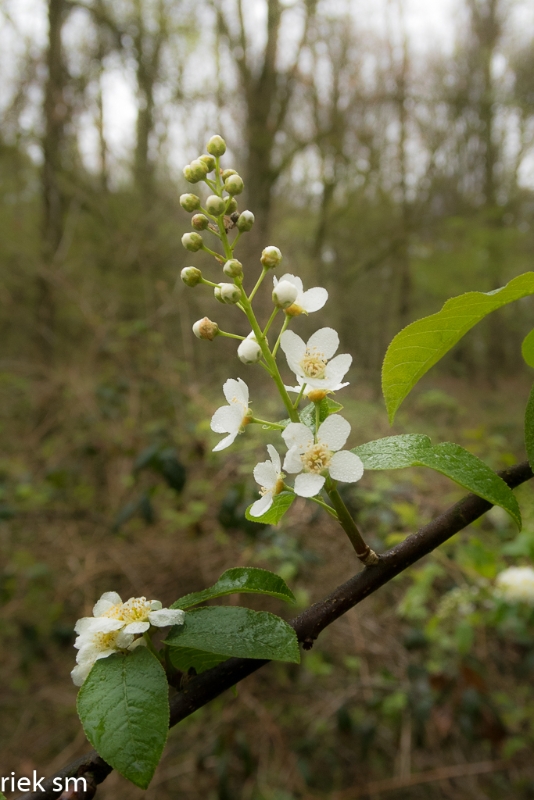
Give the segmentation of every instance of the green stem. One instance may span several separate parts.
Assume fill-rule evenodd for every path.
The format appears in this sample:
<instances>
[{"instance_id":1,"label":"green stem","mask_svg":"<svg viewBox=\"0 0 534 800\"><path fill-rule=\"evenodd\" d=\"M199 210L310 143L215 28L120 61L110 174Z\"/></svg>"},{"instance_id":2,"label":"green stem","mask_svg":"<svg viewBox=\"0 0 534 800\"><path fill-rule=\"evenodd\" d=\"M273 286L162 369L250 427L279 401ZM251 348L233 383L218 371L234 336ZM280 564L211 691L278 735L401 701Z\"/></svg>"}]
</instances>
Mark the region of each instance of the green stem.
<instances>
[{"instance_id":1,"label":"green stem","mask_svg":"<svg viewBox=\"0 0 534 800\"><path fill-rule=\"evenodd\" d=\"M282 334L284 333L288 326L291 318L287 315L285 315L285 319L283 325L273 349L273 356L276 356L277 352L279 348Z\"/></svg>"},{"instance_id":2,"label":"green stem","mask_svg":"<svg viewBox=\"0 0 534 800\"><path fill-rule=\"evenodd\" d=\"M316 427L315 438L317 438L317 434L320 426L320 410L319 403L315 403L315 421Z\"/></svg>"},{"instance_id":3,"label":"green stem","mask_svg":"<svg viewBox=\"0 0 534 800\"><path fill-rule=\"evenodd\" d=\"M270 429L283 430L285 426L277 423L270 422L254 417L249 419L249 423L254 423L263 425L269 427Z\"/></svg>"},{"instance_id":4,"label":"green stem","mask_svg":"<svg viewBox=\"0 0 534 800\"><path fill-rule=\"evenodd\" d=\"M202 277L200 282L205 285L207 285L214 288L219 286L219 284L218 283L214 283Z\"/></svg>"},{"instance_id":5,"label":"green stem","mask_svg":"<svg viewBox=\"0 0 534 800\"><path fill-rule=\"evenodd\" d=\"M330 506L318 497L312 497L308 498L320 506L330 514L336 521L340 521L338 515L334 508Z\"/></svg>"},{"instance_id":6,"label":"green stem","mask_svg":"<svg viewBox=\"0 0 534 800\"><path fill-rule=\"evenodd\" d=\"M236 236L232 243L231 248L232 246L232 251L234 250L242 234L242 231L239 231Z\"/></svg>"},{"instance_id":7,"label":"green stem","mask_svg":"<svg viewBox=\"0 0 534 800\"><path fill-rule=\"evenodd\" d=\"M217 223L219 219L215 216L209 213L206 209L201 206L199 209L201 213L208 217L213 223Z\"/></svg>"},{"instance_id":8,"label":"green stem","mask_svg":"<svg viewBox=\"0 0 534 800\"><path fill-rule=\"evenodd\" d=\"M345 505L336 487L336 483L328 476L325 486L326 490L337 513L340 524L349 538L358 558L365 563L376 563L378 559L376 555L365 542L356 524ZM374 558L371 557L371 553Z\"/></svg>"},{"instance_id":9,"label":"green stem","mask_svg":"<svg viewBox=\"0 0 534 800\"><path fill-rule=\"evenodd\" d=\"M293 405L294 408L297 409L304 393L307 384L303 384L294 404Z\"/></svg>"},{"instance_id":10,"label":"green stem","mask_svg":"<svg viewBox=\"0 0 534 800\"><path fill-rule=\"evenodd\" d=\"M262 272L258 280L249 297L248 298L249 302L253 302L252 301L254 297L265 277L268 271L268 268L264 267L263 266Z\"/></svg>"},{"instance_id":11,"label":"green stem","mask_svg":"<svg viewBox=\"0 0 534 800\"><path fill-rule=\"evenodd\" d=\"M263 335L266 336L279 310L277 307L275 307L263 332Z\"/></svg>"},{"instance_id":12,"label":"green stem","mask_svg":"<svg viewBox=\"0 0 534 800\"><path fill-rule=\"evenodd\" d=\"M215 192L217 187L216 188L216 183L215 183L206 177L205 176L204 180L207 185L211 188L211 190Z\"/></svg>"},{"instance_id":13,"label":"green stem","mask_svg":"<svg viewBox=\"0 0 534 800\"><path fill-rule=\"evenodd\" d=\"M241 336L236 334L225 332L220 329L219 328L218 334L223 336L224 337L236 339L243 341L246 337Z\"/></svg>"},{"instance_id":14,"label":"green stem","mask_svg":"<svg viewBox=\"0 0 534 800\"><path fill-rule=\"evenodd\" d=\"M220 173L220 156L215 157L216 162L215 173L215 190L217 195L221 197L222 191L222 183Z\"/></svg>"},{"instance_id":15,"label":"green stem","mask_svg":"<svg viewBox=\"0 0 534 800\"><path fill-rule=\"evenodd\" d=\"M221 257L221 254L214 251L209 248L205 245L203 245L201 249L206 252L210 254L216 258L219 261Z\"/></svg>"}]
</instances>

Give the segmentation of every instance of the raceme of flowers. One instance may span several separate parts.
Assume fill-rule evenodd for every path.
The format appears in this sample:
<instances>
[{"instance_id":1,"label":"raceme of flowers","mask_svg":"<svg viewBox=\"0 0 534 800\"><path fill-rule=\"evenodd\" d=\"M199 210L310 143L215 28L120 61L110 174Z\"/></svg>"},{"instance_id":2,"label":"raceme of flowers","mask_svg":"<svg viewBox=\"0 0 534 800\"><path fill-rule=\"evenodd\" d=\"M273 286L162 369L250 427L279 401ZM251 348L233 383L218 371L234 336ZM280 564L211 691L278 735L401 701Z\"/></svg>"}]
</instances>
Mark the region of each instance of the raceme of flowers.
<instances>
[{"instance_id":1,"label":"raceme of flowers","mask_svg":"<svg viewBox=\"0 0 534 800\"><path fill-rule=\"evenodd\" d=\"M162 608L161 602L154 600L148 601L145 597L131 598L125 603L116 592L105 592L93 608L93 616L79 619L74 629L78 636L74 645L78 652L76 660L78 665L70 672L74 684L81 687L96 661L117 652L126 652L146 644L143 634L149 631L151 626L160 627L183 624L185 616L183 610Z\"/></svg>"}]
</instances>

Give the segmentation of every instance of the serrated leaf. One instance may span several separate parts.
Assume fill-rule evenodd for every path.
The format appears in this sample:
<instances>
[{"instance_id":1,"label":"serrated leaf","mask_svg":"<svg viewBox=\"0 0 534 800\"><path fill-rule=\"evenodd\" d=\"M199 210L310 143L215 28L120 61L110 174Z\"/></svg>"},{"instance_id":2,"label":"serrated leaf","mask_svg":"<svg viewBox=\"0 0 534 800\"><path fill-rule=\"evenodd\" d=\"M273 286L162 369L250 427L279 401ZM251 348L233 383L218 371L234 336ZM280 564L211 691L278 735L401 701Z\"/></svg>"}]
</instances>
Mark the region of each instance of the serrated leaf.
<instances>
[{"instance_id":1,"label":"serrated leaf","mask_svg":"<svg viewBox=\"0 0 534 800\"><path fill-rule=\"evenodd\" d=\"M186 647L205 652L227 657L237 657L276 660L299 663L300 657L297 638L295 632L284 620L268 612L261 612L239 607L205 607L187 612L184 624L171 629L169 636L165 641L167 645L181 648Z\"/></svg>"},{"instance_id":2,"label":"serrated leaf","mask_svg":"<svg viewBox=\"0 0 534 800\"><path fill-rule=\"evenodd\" d=\"M534 329L524 338L522 345L522 355L524 360L529 367L534 367Z\"/></svg>"},{"instance_id":3,"label":"serrated leaf","mask_svg":"<svg viewBox=\"0 0 534 800\"><path fill-rule=\"evenodd\" d=\"M527 455L530 465L534 470L534 385L530 394L525 413L525 442Z\"/></svg>"},{"instance_id":4,"label":"serrated leaf","mask_svg":"<svg viewBox=\"0 0 534 800\"><path fill-rule=\"evenodd\" d=\"M86 736L102 758L115 769L137 786L147 788L161 757L168 733L169 719L168 686L164 670L158 660L147 650L141 647L130 654L118 653L96 662L78 694L77 708Z\"/></svg>"},{"instance_id":5,"label":"serrated leaf","mask_svg":"<svg viewBox=\"0 0 534 800\"><path fill-rule=\"evenodd\" d=\"M396 469L413 466L426 466L447 476L466 489L507 511L521 529L521 517L518 503L512 491L502 479L481 460L460 446L452 443L433 445L428 437L423 435L400 435L372 441L351 450L361 458L365 469L373 470L388 469Z\"/></svg>"},{"instance_id":6,"label":"serrated leaf","mask_svg":"<svg viewBox=\"0 0 534 800\"><path fill-rule=\"evenodd\" d=\"M424 374L446 354L469 330L489 313L509 303L526 296L534 294L534 272L529 272L515 278L504 287L489 293L471 292L448 300L439 312L410 324L394 337L386 353L382 370L382 387L390 422L394 417L396 412L404 399Z\"/></svg>"},{"instance_id":7,"label":"serrated leaf","mask_svg":"<svg viewBox=\"0 0 534 800\"><path fill-rule=\"evenodd\" d=\"M293 594L283 579L277 575L267 570L253 567L240 567L230 569L224 572L213 586L199 592L189 594L179 599L170 608L186 609L212 599L231 594L240 593L252 593L272 596L291 603L296 602Z\"/></svg>"},{"instance_id":8,"label":"serrated leaf","mask_svg":"<svg viewBox=\"0 0 534 800\"><path fill-rule=\"evenodd\" d=\"M253 504L246 509L245 515L247 520L264 524L275 525L279 522L291 506L295 498L294 492L282 492L273 498L273 505L262 515L258 517L250 515L250 510Z\"/></svg>"},{"instance_id":9,"label":"serrated leaf","mask_svg":"<svg viewBox=\"0 0 534 800\"><path fill-rule=\"evenodd\" d=\"M170 660L174 667L186 673L192 668L199 674L217 665L228 658L226 655L210 653L189 647L177 647L173 646L169 648Z\"/></svg>"}]
</instances>

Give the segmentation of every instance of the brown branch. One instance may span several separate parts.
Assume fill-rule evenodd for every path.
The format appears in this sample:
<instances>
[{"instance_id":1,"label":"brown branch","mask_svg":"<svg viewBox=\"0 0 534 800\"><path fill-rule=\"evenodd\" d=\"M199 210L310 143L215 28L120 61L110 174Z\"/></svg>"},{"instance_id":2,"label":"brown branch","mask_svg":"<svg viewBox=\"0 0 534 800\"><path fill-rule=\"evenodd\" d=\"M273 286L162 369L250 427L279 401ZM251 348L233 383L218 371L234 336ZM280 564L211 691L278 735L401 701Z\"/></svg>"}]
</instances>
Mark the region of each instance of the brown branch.
<instances>
[{"instance_id":1,"label":"brown branch","mask_svg":"<svg viewBox=\"0 0 534 800\"><path fill-rule=\"evenodd\" d=\"M291 622L304 649L309 649L322 630L386 583L480 517L492 507L490 503L473 494L469 494L420 530L381 556L378 564L364 569L332 592L328 597L305 610ZM188 681L186 688L171 699L170 727L175 725L268 662L264 660L232 658ZM63 784L66 777L87 776L90 784L96 785L102 782L113 769L98 756L95 750L73 762L42 783L46 791L24 794L17 800L53 800L59 797L61 792L52 788L54 778L60 778ZM524 462L498 473L512 489L533 478L533 472L528 462Z\"/></svg>"}]
</instances>

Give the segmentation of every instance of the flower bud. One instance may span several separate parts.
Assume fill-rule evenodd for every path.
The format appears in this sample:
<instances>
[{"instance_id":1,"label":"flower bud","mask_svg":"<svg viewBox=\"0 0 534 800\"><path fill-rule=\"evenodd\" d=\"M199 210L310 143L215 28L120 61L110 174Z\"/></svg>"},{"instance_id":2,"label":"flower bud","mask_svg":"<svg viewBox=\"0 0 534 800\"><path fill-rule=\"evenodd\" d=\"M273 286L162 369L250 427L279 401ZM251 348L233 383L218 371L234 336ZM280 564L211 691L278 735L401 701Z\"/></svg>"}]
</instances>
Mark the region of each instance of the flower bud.
<instances>
[{"instance_id":1,"label":"flower bud","mask_svg":"<svg viewBox=\"0 0 534 800\"><path fill-rule=\"evenodd\" d=\"M204 230L208 227L209 223L209 219L203 214L195 214L191 220L191 225L196 231L200 231Z\"/></svg>"},{"instance_id":2,"label":"flower bud","mask_svg":"<svg viewBox=\"0 0 534 800\"><path fill-rule=\"evenodd\" d=\"M194 177L197 182L204 179L208 173L208 167L204 162L199 159L194 159L189 166L190 166L192 173Z\"/></svg>"},{"instance_id":3,"label":"flower bud","mask_svg":"<svg viewBox=\"0 0 534 800\"><path fill-rule=\"evenodd\" d=\"M194 194L189 193L180 195L180 204L183 209L190 213L191 213L200 207L200 198Z\"/></svg>"},{"instance_id":4,"label":"flower bud","mask_svg":"<svg viewBox=\"0 0 534 800\"><path fill-rule=\"evenodd\" d=\"M224 264L223 269L224 274L230 277L234 278L243 276L243 268L241 263L236 259L230 259Z\"/></svg>"},{"instance_id":5,"label":"flower bud","mask_svg":"<svg viewBox=\"0 0 534 800\"><path fill-rule=\"evenodd\" d=\"M231 199L227 199L228 204L226 208L226 214L230 215L236 211L238 207L237 201L233 196Z\"/></svg>"},{"instance_id":6,"label":"flower bud","mask_svg":"<svg viewBox=\"0 0 534 800\"><path fill-rule=\"evenodd\" d=\"M193 333L198 338L212 341L219 333L219 327L216 323L211 321L207 316L202 319L197 321L193 326Z\"/></svg>"},{"instance_id":7,"label":"flower bud","mask_svg":"<svg viewBox=\"0 0 534 800\"><path fill-rule=\"evenodd\" d=\"M191 165L186 165L183 169L183 174L186 180L190 183L197 183L202 178L197 176Z\"/></svg>"},{"instance_id":8,"label":"flower bud","mask_svg":"<svg viewBox=\"0 0 534 800\"><path fill-rule=\"evenodd\" d=\"M251 333L246 339L241 342L237 351L238 357L244 364L252 364L258 362L261 358L262 355L260 346L257 342L253 333Z\"/></svg>"},{"instance_id":9,"label":"flower bud","mask_svg":"<svg viewBox=\"0 0 534 800\"><path fill-rule=\"evenodd\" d=\"M298 295L298 290L296 286L289 281L285 280L282 280L275 285L272 295L273 302L278 308L285 309L292 305Z\"/></svg>"},{"instance_id":10,"label":"flower bud","mask_svg":"<svg viewBox=\"0 0 534 800\"><path fill-rule=\"evenodd\" d=\"M218 288L220 293L220 298L221 302L228 304L236 304L241 298L241 291L239 287L232 283L221 283Z\"/></svg>"},{"instance_id":11,"label":"flower bud","mask_svg":"<svg viewBox=\"0 0 534 800\"><path fill-rule=\"evenodd\" d=\"M206 210L213 216L219 216L225 212L226 205L226 201L222 198L216 195L212 195L207 198L205 205Z\"/></svg>"},{"instance_id":12,"label":"flower bud","mask_svg":"<svg viewBox=\"0 0 534 800\"><path fill-rule=\"evenodd\" d=\"M263 266L269 269L274 269L280 264L282 260L282 256L281 252L277 247L273 246L269 246L262 251L261 262Z\"/></svg>"},{"instance_id":13,"label":"flower bud","mask_svg":"<svg viewBox=\"0 0 534 800\"><path fill-rule=\"evenodd\" d=\"M203 248L203 241L201 235L195 232L190 232L192 233L187 233L182 236L181 241L184 248L191 252L196 252Z\"/></svg>"},{"instance_id":14,"label":"flower bud","mask_svg":"<svg viewBox=\"0 0 534 800\"><path fill-rule=\"evenodd\" d=\"M194 287L200 283L202 279L202 274L200 270L195 267L191 266L182 269L181 274L181 279L186 286L190 287Z\"/></svg>"},{"instance_id":15,"label":"flower bud","mask_svg":"<svg viewBox=\"0 0 534 800\"><path fill-rule=\"evenodd\" d=\"M220 286L216 286L214 289L214 296L217 301L223 304L226 302L222 298Z\"/></svg>"},{"instance_id":16,"label":"flower bud","mask_svg":"<svg viewBox=\"0 0 534 800\"><path fill-rule=\"evenodd\" d=\"M231 195L237 195L241 193L244 188L244 183L242 179L239 175L235 174L230 176L225 180L224 185L224 189Z\"/></svg>"},{"instance_id":17,"label":"flower bud","mask_svg":"<svg viewBox=\"0 0 534 800\"><path fill-rule=\"evenodd\" d=\"M244 210L240 215L237 221L236 226L240 232L246 232L250 231L254 223L255 219L254 214L248 210Z\"/></svg>"},{"instance_id":18,"label":"flower bud","mask_svg":"<svg viewBox=\"0 0 534 800\"><path fill-rule=\"evenodd\" d=\"M236 170L232 169L227 169L223 171L222 171L221 175L223 182L227 180L226 179L232 175L236 175L237 174Z\"/></svg>"},{"instance_id":19,"label":"flower bud","mask_svg":"<svg viewBox=\"0 0 534 800\"><path fill-rule=\"evenodd\" d=\"M208 172L212 172L215 168L216 167L216 163L215 158L211 155L204 154L200 156L199 160L203 161L206 165L208 169Z\"/></svg>"},{"instance_id":20,"label":"flower bud","mask_svg":"<svg viewBox=\"0 0 534 800\"><path fill-rule=\"evenodd\" d=\"M314 389L308 393L308 399L312 402L316 403L322 401L326 397L328 393L326 390L318 389Z\"/></svg>"},{"instance_id":21,"label":"flower bud","mask_svg":"<svg viewBox=\"0 0 534 800\"><path fill-rule=\"evenodd\" d=\"M206 148L209 154L215 157L219 157L223 155L226 151L226 144L223 138L219 135L214 135L209 140Z\"/></svg>"}]
</instances>

